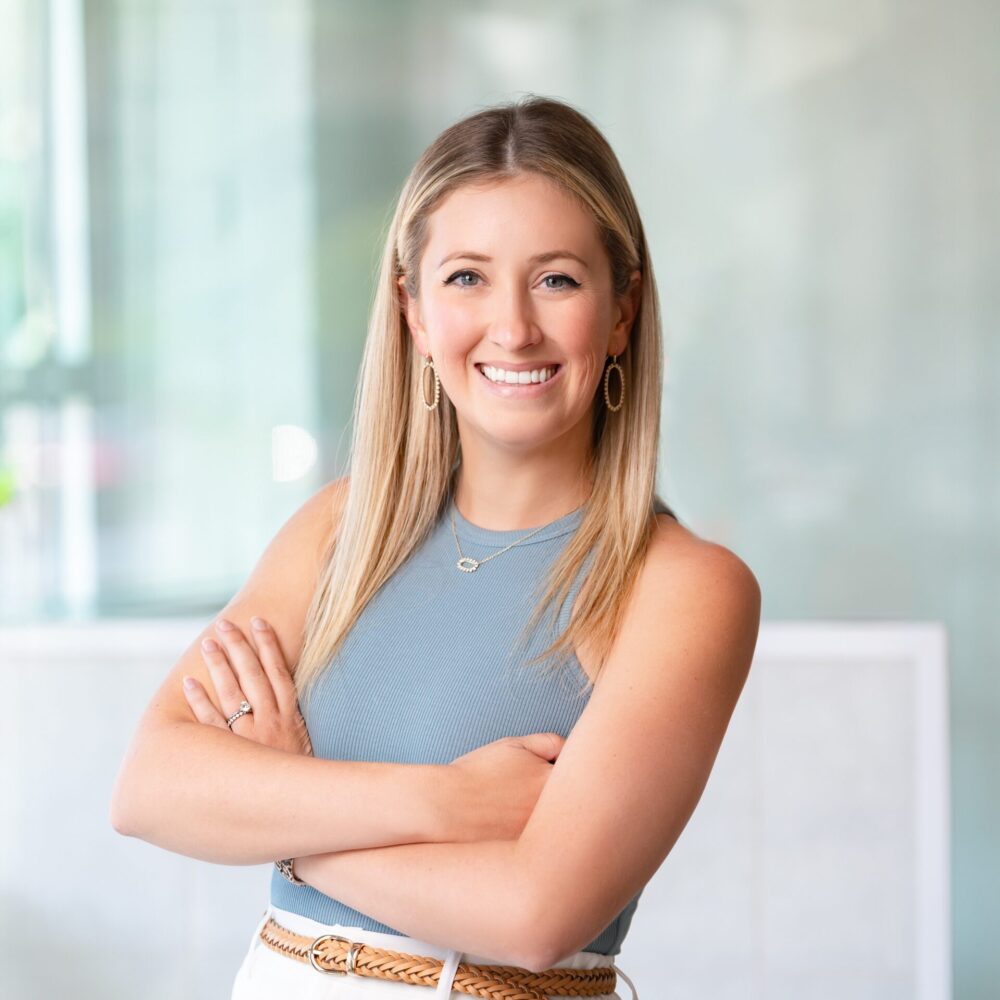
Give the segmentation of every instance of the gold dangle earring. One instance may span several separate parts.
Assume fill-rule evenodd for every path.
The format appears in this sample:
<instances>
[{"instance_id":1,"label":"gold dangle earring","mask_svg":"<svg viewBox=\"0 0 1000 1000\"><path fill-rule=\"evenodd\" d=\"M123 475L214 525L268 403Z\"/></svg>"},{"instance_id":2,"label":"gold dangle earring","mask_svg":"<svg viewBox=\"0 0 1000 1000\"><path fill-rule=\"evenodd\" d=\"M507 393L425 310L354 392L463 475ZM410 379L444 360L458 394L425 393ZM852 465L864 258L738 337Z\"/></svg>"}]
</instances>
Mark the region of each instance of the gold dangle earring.
<instances>
[{"instance_id":1,"label":"gold dangle earring","mask_svg":"<svg viewBox=\"0 0 1000 1000\"><path fill-rule=\"evenodd\" d=\"M623 404L625 392L625 382L623 369L616 361L618 355L613 355L611 364L606 367L604 379L604 395L607 408L613 412L617 412ZM608 386L610 374L612 368L617 369L621 385L619 400L616 406L611 405Z\"/></svg>"},{"instance_id":2,"label":"gold dangle earring","mask_svg":"<svg viewBox=\"0 0 1000 1000\"><path fill-rule=\"evenodd\" d=\"M429 354L427 355L423 363L421 371L421 392L423 404L428 411L432 411L437 408L440 396L440 380ZM427 398L425 373L428 368L432 371L434 379L434 397L432 403L428 403Z\"/></svg>"}]
</instances>

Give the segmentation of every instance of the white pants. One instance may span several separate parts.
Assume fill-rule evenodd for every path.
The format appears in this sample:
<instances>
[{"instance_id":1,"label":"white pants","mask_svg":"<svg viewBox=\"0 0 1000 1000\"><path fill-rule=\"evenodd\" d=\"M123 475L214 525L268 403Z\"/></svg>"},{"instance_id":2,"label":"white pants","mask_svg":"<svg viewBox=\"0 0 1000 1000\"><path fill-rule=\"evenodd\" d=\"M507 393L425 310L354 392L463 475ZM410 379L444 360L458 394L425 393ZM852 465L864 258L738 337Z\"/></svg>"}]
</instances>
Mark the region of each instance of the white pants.
<instances>
[{"instance_id":1,"label":"white pants","mask_svg":"<svg viewBox=\"0 0 1000 1000\"><path fill-rule=\"evenodd\" d=\"M386 934L338 924L327 925L269 904L255 929L251 943L234 981L231 1000L383 1000L464 1000L470 995L450 989L458 964L462 961L477 964L507 964L492 958L445 948L407 936ZM432 994L429 988L376 978L321 973L308 964L278 953L264 944L259 934L270 915L285 928L297 933L315 936L326 933L334 933L355 941L398 951L443 959L445 963L439 983ZM613 957L596 952L580 951L559 962L559 967L592 968L613 964ZM618 991L593 998L593 1000L623 1000ZM630 985L633 1000L639 1000L630 980L616 967L617 975Z\"/></svg>"}]
</instances>

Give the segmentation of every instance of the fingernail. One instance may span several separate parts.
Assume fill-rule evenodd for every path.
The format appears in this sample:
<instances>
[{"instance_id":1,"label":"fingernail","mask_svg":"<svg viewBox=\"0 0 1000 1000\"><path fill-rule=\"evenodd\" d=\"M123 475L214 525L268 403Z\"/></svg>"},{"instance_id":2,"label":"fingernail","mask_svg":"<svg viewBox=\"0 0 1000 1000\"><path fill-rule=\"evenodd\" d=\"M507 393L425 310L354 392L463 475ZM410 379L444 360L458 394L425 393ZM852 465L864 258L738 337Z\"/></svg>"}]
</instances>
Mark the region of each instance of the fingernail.
<instances>
[{"instance_id":1,"label":"fingernail","mask_svg":"<svg viewBox=\"0 0 1000 1000\"><path fill-rule=\"evenodd\" d=\"M194 690L196 686L196 682L193 678L189 677L184 677L183 681L183 685L185 689L190 690Z\"/></svg>"},{"instance_id":2,"label":"fingernail","mask_svg":"<svg viewBox=\"0 0 1000 1000\"><path fill-rule=\"evenodd\" d=\"M233 624L225 618L220 618L216 624L218 628L225 631L234 628Z\"/></svg>"},{"instance_id":3,"label":"fingernail","mask_svg":"<svg viewBox=\"0 0 1000 1000\"><path fill-rule=\"evenodd\" d=\"M256 616L251 617L251 623L254 629L259 630L266 630L267 626L266 622L262 619Z\"/></svg>"},{"instance_id":4,"label":"fingernail","mask_svg":"<svg viewBox=\"0 0 1000 1000\"><path fill-rule=\"evenodd\" d=\"M207 637L202 640L201 645L203 650L210 653L215 652L219 649L219 647L215 640Z\"/></svg>"}]
</instances>

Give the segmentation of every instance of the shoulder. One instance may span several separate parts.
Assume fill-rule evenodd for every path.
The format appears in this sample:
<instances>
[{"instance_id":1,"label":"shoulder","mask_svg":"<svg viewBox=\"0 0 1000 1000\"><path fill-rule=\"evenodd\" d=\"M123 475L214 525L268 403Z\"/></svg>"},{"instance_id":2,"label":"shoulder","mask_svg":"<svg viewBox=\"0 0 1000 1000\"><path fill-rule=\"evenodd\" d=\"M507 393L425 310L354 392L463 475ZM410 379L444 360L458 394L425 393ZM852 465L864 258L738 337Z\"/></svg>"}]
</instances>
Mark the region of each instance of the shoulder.
<instances>
[{"instance_id":1,"label":"shoulder","mask_svg":"<svg viewBox=\"0 0 1000 1000\"><path fill-rule=\"evenodd\" d=\"M624 613L620 631L608 661L606 670L619 672L636 657L620 655L624 648L635 654L644 651L642 661L650 665L674 660L686 650L702 652L686 662L703 666L713 658L717 664L730 664L733 677L740 685L750 665L759 630L762 592L753 571L737 554L720 544L700 537L668 515L659 514L648 545L646 555Z\"/></svg>"},{"instance_id":2,"label":"shoulder","mask_svg":"<svg viewBox=\"0 0 1000 1000\"><path fill-rule=\"evenodd\" d=\"M279 548L291 547L308 557L313 555L318 565L326 550L327 544L338 528L344 511L349 489L349 477L345 476L326 483L305 500L291 515L282 527L276 539L280 541Z\"/></svg>"},{"instance_id":3,"label":"shoulder","mask_svg":"<svg viewBox=\"0 0 1000 1000\"><path fill-rule=\"evenodd\" d=\"M324 484L303 503L294 516L300 516L305 520L316 523L320 530L328 530L338 524L349 491L349 476L344 476Z\"/></svg>"},{"instance_id":4,"label":"shoulder","mask_svg":"<svg viewBox=\"0 0 1000 1000\"><path fill-rule=\"evenodd\" d=\"M652 534L643 570L645 581L645 610L648 615L653 607L667 605L690 612L692 622L702 622L706 627L724 622L756 637L761 610L761 589L754 573L741 557L722 544L703 538L666 515L657 515L657 528Z\"/></svg>"},{"instance_id":5,"label":"shoulder","mask_svg":"<svg viewBox=\"0 0 1000 1000\"><path fill-rule=\"evenodd\" d=\"M267 544L244 584L226 608L229 617L240 625L240 614L257 614L271 622L292 662L298 658L307 611L322 572L330 538L339 525L349 486L347 476L325 483L295 509Z\"/></svg>"},{"instance_id":6,"label":"shoulder","mask_svg":"<svg viewBox=\"0 0 1000 1000\"><path fill-rule=\"evenodd\" d=\"M661 513L656 515L643 565L643 574L661 584L685 580L695 587L707 578L722 586L744 594L756 591L759 597L759 587L751 569L736 553L719 543L701 537L669 515Z\"/></svg>"},{"instance_id":7,"label":"shoulder","mask_svg":"<svg viewBox=\"0 0 1000 1000\"><path fill-rule=\"evenodd\" d=\"M295 605L307 603L318 577L328 540L339 524L348 490L348 476L325 483L294 510L267 545L238 597L262 592L281 593L292 597Z\"/></svg>"},{"instance_id":8,"label":"shoulder","mask_svg":"<svg viewBox=\"0 0 1000 1000\"><path fill-rule=\"evenodd\" d=\"M743 616L759 620L761 589L753 572L742 558L724 545L701 537L666 514L657 514L656 525L652 532L640 576L644 610L649 614L650 608L665 601L679 601L707 609L743 611Z\"/></svg>"}]
</instances>

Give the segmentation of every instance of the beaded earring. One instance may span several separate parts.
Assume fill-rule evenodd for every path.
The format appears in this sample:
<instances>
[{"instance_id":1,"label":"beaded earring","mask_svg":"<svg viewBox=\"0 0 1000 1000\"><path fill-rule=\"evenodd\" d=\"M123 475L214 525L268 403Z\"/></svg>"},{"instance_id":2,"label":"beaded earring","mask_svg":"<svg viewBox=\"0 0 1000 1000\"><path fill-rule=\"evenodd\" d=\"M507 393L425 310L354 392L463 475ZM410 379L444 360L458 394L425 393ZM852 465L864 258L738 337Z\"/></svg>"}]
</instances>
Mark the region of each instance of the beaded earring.
<instances>
[{"instance_id":1,"label":"beaded earring","mask_svg":"<svg viewBox=\"0 0 1000 1000\"><path fill-rule=\"evenodd\" d=\"M613 412L617 412L623 404L625 392L625 382L623 369L616 361L618 355L613 355L611 364L606 367L604 378L604 395L607 408ZM621 385L620 394L617 405L612 406L610 399L608 386L611 370L612 368L617 369Z\"/></svg>"}]
</instances>

